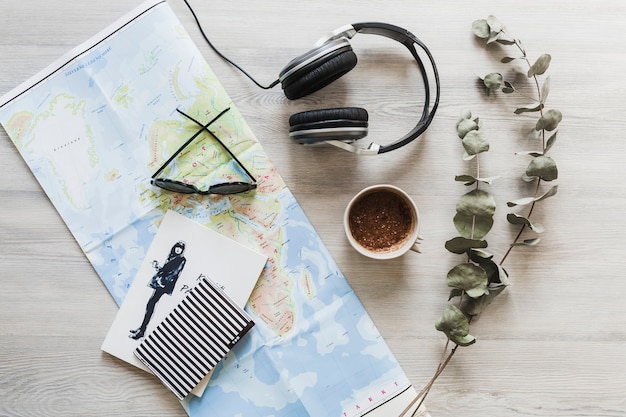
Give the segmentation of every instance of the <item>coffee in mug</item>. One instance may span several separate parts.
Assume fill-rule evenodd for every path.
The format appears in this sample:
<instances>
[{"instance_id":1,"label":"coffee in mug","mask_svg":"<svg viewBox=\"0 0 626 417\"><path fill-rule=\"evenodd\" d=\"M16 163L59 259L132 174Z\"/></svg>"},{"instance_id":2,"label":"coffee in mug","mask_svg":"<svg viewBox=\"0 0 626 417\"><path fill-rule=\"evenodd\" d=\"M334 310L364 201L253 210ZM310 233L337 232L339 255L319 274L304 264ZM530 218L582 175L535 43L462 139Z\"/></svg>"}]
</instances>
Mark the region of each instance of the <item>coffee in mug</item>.
<instances>
[{"instance_id":1,"label":"coffee in mug","mask_svg":"<svg viewBox=\"0 0 626 417\"><path fill-rule=\"evenodd\" d=\"M348 240L357 251L366 256L376 259L390 259L400 256L409 250L419 251L418 245L421 240L418 233L419 215L417 207L413 200L402 190L392 185L382 184L368 187L359 192L349 203L344 214L344 227Z\"/></svg>"}]
</instances>

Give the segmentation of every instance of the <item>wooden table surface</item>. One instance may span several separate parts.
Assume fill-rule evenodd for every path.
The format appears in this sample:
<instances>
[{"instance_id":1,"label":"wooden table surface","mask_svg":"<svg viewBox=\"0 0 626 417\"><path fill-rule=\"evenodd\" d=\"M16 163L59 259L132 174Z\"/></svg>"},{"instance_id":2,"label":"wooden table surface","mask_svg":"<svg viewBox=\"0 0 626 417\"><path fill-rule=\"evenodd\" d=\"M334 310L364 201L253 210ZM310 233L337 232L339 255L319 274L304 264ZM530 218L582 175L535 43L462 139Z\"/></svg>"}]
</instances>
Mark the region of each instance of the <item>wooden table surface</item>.
<instances>
[{"instance_id":1,"label":"wooden table surface","mask_svg":"<svg viewBox=\"0 0 626 417\"><path fill-rule=\"evenodd\" d=\"M626 3L617 0L581 1L387 1L191 1L215 45L264 83L272 82L286 63L332 29L360 21L382 21L405 27L422 39L435 55L441 76L442 95L440 108L428 132L413 144L381 156L357 156L332 148L306 148L289 143L287 120L291 113L307 109L348 105L364 106L370 113L370 139L384 145L414 126L421 105L420 80L406 51L391 42L372 35L357 35L352 42L360 62L355 70L330 87L302 100L288 101L279 88L262 91L221 60L206 46L182 0L171 0L172 7L195 40L324 241L414 385L420 389L435 371L446 337L433 328L447 301L446 273L460 259L445 250L444 242L457 234L452 221L458 197L468 190L453 177L470 169L454 127L462 109L467 108L482 119L492 150L480 161L484 176L501 176L489 189L497 199L496 223L488 238L492 252L501 257L517 231L506 222L506 201L524 196L526 188L519 178L530 158L514 154L530 146L524 135L533 127L536 115L515 115L515 108L526 103L519 96L485 95L476 82L477 76L508 68L498 62L508 49L484 47L470 32L472 21L494 14L524 43L531 59L550 52L551 92L546 106L563 112L558 139L550 153L559 166L559 194L538 205L532 218L546 227L540 244L530 248L515 248L504 264L513 283L471 326L478 343L459 350L425 401L433 416L626 416L626 317L624 261L626 253L626 121L626 49L624 42ZM0 416L184 416L182 407L155 378L101 352L100 346L118 308L8 137L0 129L0 287ZM0 96L140 3L120 0L68 2L44 0L3 1L0 14ZM363 187L388 182L408 191L420 208L424 254L410 253L392 263L369 260L351 249L342 230L342 213L349 199Z\"/></svg>"}]
</instances>

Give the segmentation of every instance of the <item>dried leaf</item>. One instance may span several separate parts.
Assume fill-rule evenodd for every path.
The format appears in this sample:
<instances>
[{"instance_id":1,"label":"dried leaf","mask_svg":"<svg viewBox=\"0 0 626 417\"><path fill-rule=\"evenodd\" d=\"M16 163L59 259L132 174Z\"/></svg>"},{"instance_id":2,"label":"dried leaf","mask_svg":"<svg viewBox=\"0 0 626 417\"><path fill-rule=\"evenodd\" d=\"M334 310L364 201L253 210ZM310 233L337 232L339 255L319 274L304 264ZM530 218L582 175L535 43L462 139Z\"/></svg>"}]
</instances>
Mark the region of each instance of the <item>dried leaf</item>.
<instances>
[{"instance_id":1,"label":"dried leaf","mask_svg":"<svg viewBox=\"0 0 626 417\"><path fill-rule=\"evenodd\" d=\"M463 159L465 161L469 161L475 158L477 156L475 155L470 155L466 153L468 152L464 152Z\"/></svg>"},{"instance_id":2,"label":"dried leaf","mask_svg":"<svg viewBox=\"0 0 626 417\"><path fill-rule=\"evenodd\" d=\"M454 298L457 297L461 297L464 293L462 290L458 289L452 289L450 292L448 300L449 301Z\"/></svg>"},{"instance_id":3,"label":"dried leaf","mask_svg":"<svg viewBox=\"0 0 626 417\"><path fill-rule=\"evenodd\" d=\"M551 58L550 54L543 54L538 58L528 71L527 75L529 78L538 75L543 75L548 68L550 64Z\"/></svg>"},{"instance_id":4,"label":"dried leaf","mask_svg":"<svg viewBox=\"0 0 626 417\"><path fill-rule=\"evenodd\" d=\"M472 185L476 182L476 178L474 176L468 175L458 175L456 176L455 177L455 181L460 182L465 182L464 186L465 185L467 186Z\"/></svg>"},{"instance_id":5,"label":"dried leaf","mask_svg":"<svg viewBox=\"0 0 626 417\"><path fill-rule=\"evenodd\" d=\"M557 194L558 190L558 185L554 185L545 193L537 198L536 200L537 202L553 196Z\"/></svg>"},{"instance_id":6,"label":"dried leaf","mask_svg":"<svg viewBox=\"0 0 626 417\"><path fill-rule=\"evenodd\" d=\"M514 213L508 213L507 216L507 220L510 224L517 225L523 225L528 227L532 230L537 233L541 233L544 231L544 227L539 224L534 224L527 218Z\"/></svg>"},{"instance_id":7,"label":"dried leaf","mask_svg":"<svg viewBox=\"0 0 626 417\"><path fill-rule=\"evenodd\" d=\"M468 252L468 257L469 255L470 259L479 264L483 261L485 260L492 259L494 255L484 250L477 248L473 248Z\"/></svg>"},{"instance_id":8,"label":"dried leaf","mask_svg":"<svg viewBox=\"0 0 626 417\"><path fill-rule=\"evenodd\" d=\"M557 132L555 132L555 133L551 135L549 139L547 141L546 147L544 153L546 153L549 151L556 141L557 137Z\"/></svg>"},{"instance_id":9,"label":"dried leaf","mask_svg":"<svg viewBox=\"0 0 626 417\"><path fill-rule=\"evenodd\" d=\"M535 201L535 197L525 197L527 198L523 198L507 202L507 206L510 207L527 205L532 203Z\"/></svg>"},{"instance_id":10,"label":"dried leaf","mask_svg":"<svg viewBox=\"0 0 626 417\"><path fill-rule=\"evenodd\" d=\"M529 155L535 157L541 156L545 154L543 152L531 151L521 151L519 152L515 152L515 155Z\"/></svg>"},{"instance_id":11,"label":"dried leaf","mask_svg":"<svg viewBox=\"0 0 626 417\"><path fill-rule=\"evenodd\" d=\"M521 242L514 243L510 246L533 246L537 245L540 241L540 238L535 238L533 239L528 239Z\"/></svg>"},{"instance_id":12,"label":"dried leaf","mask_svg":"<svg viewBox=\"0 0 626 417\"><path fill-rule=\"evenodd\" d=\"M550 77L547 77L544 82L541 91L540 98L540 102L544 105L546 101L549 94L550 88Z\"/></svg>"},{"instance_id":13,"label":"dried leaf","mask_svg":"<svg viewBox=\"0 0 626 417\"><path fill-rule=\"evenodd\" d=\"M503 76L499 73L489 73L482 79L485 86L490 90L499 90L503 82Z\"/></svg>"},{"instance_id":14,"label":"dried leaf","mask_svg":"<svg viewBox=\"0 0 626 417\"><path fill-rule=\"evenodd\" d=\"M526 170L525 176L528 178L539 178L545 181L552 181L558 178L558 170L555 162L552 158L545 156L540 156L533 159L530 163Z\"/></svg>"},{"instance_id":15,"label":"dried leaf","mask_svg":"<svg viewBox=\"0 0 626 417\"><path fill-rule=\"evenodd\" d=\"M487 242L483 240L471 239L463 237L455 237L445 243L445 248L452 253L458 254L462 254L472 249L477 248L485 248L488 246Z\"/></svg>"},{"instance_id":16,"label":"dried leaf","mask_svg":"<svg viewBox=\"0 0 626 417\"><path fill-rule=\"evenodd\" d=\"M508 37L505 33L501 32L498 36L496 40L496 42L504 45L513 45L515 44L515 40L512 38Z\"/></svg>"},{"instance_id":17,"label":"dried leaf","mask_svg":"<svg viewBox=\"0 0 626 417\"><path fill-rule=\"evenodd\" d=\"M492 303L496 296L500 294L506 287L504 286L500 286L489 290L489 294L482 296L476 299L468 298L466 302L463 307L463 311L468 315L472 316L476 316L480 314L488 305Z\"/></svg>"},{"instance_id":18,"label":"dried leaf","mask_svg":"<svg viewBox=\"0 0 626 417\"><path fill-rule=\"evenodd\" d=\"M436 321L435 328L440 331L441 331L454 343L461 346L467 346L472 344L476 341L475 337L469 334L469 322L466 316L457 307L450 304L447 304L441 317Z\"/></svg>"},{"instance_id":19,"label":"dried leaf","mask_svg":"<svg viewBox=\"0 0 626 417\"><path fill-rule=\"evenodd\" d=\"M493 255L479 249L472 249L468 254L470 259L484 269L487 274L489 288L500 286L505 286L509 285L508 275L502 266L493 261Z\"/></svg>"},{"instance_id":20,"label":"dried leaf","mask_svg":"<svg viewBox=\"0 0 626 417\"><path fill-rule=\"evenodd\" d=\"M456 206L456 211L461 214L470 216L474 215L481 216L492 216L495 212L496 204L495 200L491 194L485 191L478 189L469 192L462 196Z\"/></svg>"},{"instance_id":21,"label":"dried leaf","mask_svg":"<svg viewBox=\"0 0 626 417\"><path fill-rule=\"evenodd\" d=\"M481 20L477 20L472 23L472 31L474 35L482 39L486 39L489 38L491 31L490 27L486 19L479 19Z\"/></svg>"},{"instance_id":22,"label":"dried leaf","mask_svg":"<svg viewBox=\"0 0 626 417\"><path fill-rule=\"evenodd\" d=\"M490 231L494 223L493 215L465 215L458 213L454 217L453 221L456 228L462 236L468 239L482 239Z\"/></svg>"},{"instance_id":23,"label":"dried leaf","mask_svg":"<svg viewBox=\"0 0 626 417\"><path fill-rule=\"evenodd\" d=\"M542 117L537 121L536 125L535 130L539 131L543 130L550 131L554 130L562 120L562 114L559 110L555 109L550 109L544 113Z\"/></svg>"},{"instance_id":24,"label":"dried leaf","mask_svg":"<svg viewBox=\"0 0 626 417\"><path fill-rule=\"evenodd\" d=\"M485 152L489 150L489 143L485 136L480 131L476 130L471 130L466 134L462 140L463 146L468 155L476 155L480 153Z\"/></svg>"},{"instance_id":25,"label":"dried leaf","mask_svg":"<svg viewBox=\"0 0 626 417\"><path fill-rule=\"evenodd\" d=\"M490 268L487 268L487 265L482 265L483 269L485 269L488 275L489 288L491 289L500 286L506 286L510 285L508 274L504 268L499 264L492 261L490 264L493 268L493 271L490 271Z\"/></svg>"},{"instance_id":26,"label":"dried leaf","mask_svg":"<svg viewBox=\"0 0 626 417\"><path fill-rule=\"evenodd\" d=\"M505 28L503 24L494 16L493 15L489 15L486 20L492 32L500 32L504 30L505 30Z\"/></svg>"},{"instance_id":27,"label":"dried leaf","mask_svg":"<svg viewBox=\"0 0 626 417\"><path fill-rule=\"evenodd\" d=\"M498 32L491 31L490 34L489 38L488 38L486 43L489 44L490 44L497 41L500 35L500 33Z\"/></svg>"},{"instance_id":28,"label":"dried leaf","mask_svg":"<svg viewBox=\"0 0 626 417\"><path fill-rule=\"evenodd\" d=\"M446 280L448 287L455 288L465 291L467 295L473 298L477 298L488 293L487 285L488 281L487 275L484 269L472 263L464 263L457 265L448 272Z\"/></svg>"},{"instance_id":29,"label":"dried leaf","mask_svg":"<svg viewBox=\"0 0 626 417\"><path fill-rule=\"evenodd\" d=\"M558 185L554 185L545 193L538 197L529 197L511 201L506 203L508 207L512 207L520 205L526 205L535 202L541 201L552 196L556 195L558 190Z\"/></svg>"},{"instance_id":30,"label":"dried leaf","mask_svg":"<svg viewBox=\"0 0 626 417\"><path fill-rule=\"evenodd\" d=\"M499 178L499 176L488 177L482 178L477 178L471 175L459 175L455 176L455 181L461 182L465 182L464 185L468 186L472 185L477 182L485 183L486 184L491 185L495 180Z\"/></svg>"},{"instance_id":31,"label":"dried leaf","mask_svg":"<svg viewBox=\"0 0 626 417\"><path fill-rule=\"evenodd\" d=\"M516 114L520 114L528 112L535 112L539 111L543 109L543 105L544 104L540 103L536 105L533 104L516 109L514 113Z\"/></svg>"},{"instance_id":32,"label":"dried leaf","mask_svg":"<svg viewBox=\"0 0 626 417\"><path fill-rule=\"evenodd\" d=\"M473 120L465 118L462 118L457 124L456 129L457 127L457 132L458 136L462 139L466 136L468 132L477 130L479 128L478 123Z\"/></svg>"}]
</instances>

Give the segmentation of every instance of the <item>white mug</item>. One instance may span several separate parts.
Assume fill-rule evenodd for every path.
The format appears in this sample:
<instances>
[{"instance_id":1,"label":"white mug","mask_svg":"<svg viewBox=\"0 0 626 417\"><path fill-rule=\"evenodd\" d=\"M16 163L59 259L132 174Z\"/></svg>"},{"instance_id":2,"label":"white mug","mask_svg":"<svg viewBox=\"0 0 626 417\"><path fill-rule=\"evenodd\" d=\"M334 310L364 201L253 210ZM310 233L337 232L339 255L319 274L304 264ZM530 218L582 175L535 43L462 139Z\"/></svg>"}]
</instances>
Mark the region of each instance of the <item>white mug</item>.
<instances>
[{"instance_id":1,"label":"white mug","mask_svg":"<svg viewBox=\"0 0 626 417\"><path fill-rule=\"evenodd\" d=\"M345 233L352 247L364 256L380 260L397 258L410 250L420 252L419 244L422 239L419 235L419 212L415 203L408 194L398 187L387 184L369 186L362 190L353 197L346 207L343 220Z\"/></svg>"}]
</instances>

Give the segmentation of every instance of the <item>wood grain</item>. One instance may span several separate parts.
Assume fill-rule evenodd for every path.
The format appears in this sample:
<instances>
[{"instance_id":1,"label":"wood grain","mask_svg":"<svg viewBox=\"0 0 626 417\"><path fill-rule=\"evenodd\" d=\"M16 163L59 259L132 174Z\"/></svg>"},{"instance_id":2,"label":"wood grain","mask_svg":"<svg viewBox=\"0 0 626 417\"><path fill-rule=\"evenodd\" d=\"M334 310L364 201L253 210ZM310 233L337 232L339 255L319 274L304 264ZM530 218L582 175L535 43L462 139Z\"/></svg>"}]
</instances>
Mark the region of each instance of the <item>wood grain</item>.
<instances>
[{"instance_id":1,"label":"wood grain","mask_svg":"<svg viewBox=\"0 0 626 417\"><path fill-rule=\"evenodd\" d=\"M470 33L471 21L495 13L524 44L531 57L552 53L550 105L565 114L552 155L559 165L559 195L546 201L533 216L547 228L538 247L515 250L505 264L514 284L472 325L479 342L458 352L426 400L433 416L570 416L609 417L626 415L626 359L626 305L621 298L626 286L622 272L626 250L626 199L625 82L626 54L623 44L626 3L617 0L583 1L460 1L436 2L395 0L288 2L284 0L220 2L191 1L216 45L265 84L271 82L286 63L331 30L350 22L379 20L406 27L427 43L437 60L442 80L442 102L434 123L419 141L390 154L361 158L333 149L310 149L289 144L286 125L290 114L301 110L342 105L366 106L371 116L370 139L386 144L413 126L419 107L419 79L405 51L376 37L359 35L352 41L360 61L353 73L310 97L293 102L286 100L279 89L260 90L207 48L182 1L171 0L171 4L248 121L416 387L422 387L435 371L445 340L433 327L448 298L444 275L458 260L442 247L455 233L452 221L456 199L466 190L452 178L466 169L454 127L460 111L467 107L482 119L493 148L481 166L485 175L501 175L491 190L497 197L499 217L490 239L491 251L502 256L514 232L504 222L506 200L522 197L527 190L518 178L528 161L514 152L529 148L524 136L534 123L532 116L512 114L521 101L512 97L484 96L476 86L476 76L504 68L497 60L506 53L499 47L484 48ZM4 178L0 185L0 416L78 415L109 416L184 416L184 410L157 380L102 353L99 348L117 307L4 131L0 130L0 164ZM119 0L71 2L24 0L4 3L0 15L0 95L9 90L140 3ZM417 200L422 220L423 255L409 254L396 262L375 262L353 252L343 234L340 220L346 203L361 187L386 182L400 186Z\"/></svg>"}]
</instances>

